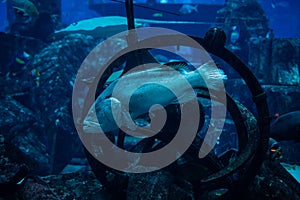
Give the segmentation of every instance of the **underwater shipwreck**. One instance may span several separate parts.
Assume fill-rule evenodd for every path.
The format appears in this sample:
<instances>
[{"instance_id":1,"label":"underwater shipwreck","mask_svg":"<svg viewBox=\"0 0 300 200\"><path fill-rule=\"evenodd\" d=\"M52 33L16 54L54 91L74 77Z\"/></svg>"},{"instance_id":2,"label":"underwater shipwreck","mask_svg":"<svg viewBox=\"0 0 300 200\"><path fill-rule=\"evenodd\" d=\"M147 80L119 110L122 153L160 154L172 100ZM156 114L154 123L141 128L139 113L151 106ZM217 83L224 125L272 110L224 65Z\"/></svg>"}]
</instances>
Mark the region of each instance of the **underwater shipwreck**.
<instances>
[{"instance_id":1,"label":"underwater shipwreck","mask_svg":"<svg viewBox=\"0 0 300 200\"><path fill-rule=\"evenodd\" d=\"M61 1L7 0L8 26L6 31L0 33L1 96L0 111L0 199L36 200L41 199L108 199L148 200L253 199L300 199L300 69L300 38L276 38L264 10L256 0L228 0L223 4L216 5L173 3L160 3L151 0L140 3L130 0L109 2L97 0L88 1L89 8L103 15L69 24L63 24L61 18ZM206 10L208 14L201 20L197 20ZM275 4L271 6L281 6L286 4Z\"/></svg>"}]
</instances>

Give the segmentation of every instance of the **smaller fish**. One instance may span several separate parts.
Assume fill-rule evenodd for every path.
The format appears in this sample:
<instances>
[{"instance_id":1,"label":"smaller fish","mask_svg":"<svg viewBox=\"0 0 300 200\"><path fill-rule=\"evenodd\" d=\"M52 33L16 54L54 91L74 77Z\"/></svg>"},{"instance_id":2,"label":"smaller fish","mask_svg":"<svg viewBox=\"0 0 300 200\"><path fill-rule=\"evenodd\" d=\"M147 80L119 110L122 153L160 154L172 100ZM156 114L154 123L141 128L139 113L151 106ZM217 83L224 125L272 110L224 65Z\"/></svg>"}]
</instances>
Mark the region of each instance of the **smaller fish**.
<instances>
[{"instance_id":1,"label":"smaller fish","mask_svg":"<svg viewBox=\"0 0 300 200\"><path fill-rule=\"evenodd\" d=\"M152 16L157 18L162 17L163 17L163 13L154 13Z\"/></svg>"},{"instance_id":2,"label":"smaller fish","mask_svg":"<svg viewBox=\"0 0 300 200\"><path fill-rule=\"evenodd\" d=\"M39 87L40 83L40 72L35 68L32 70L31 71L29 74L33 77L35 78L35 82L37 87Z\"/></svg>"},{"instance_id":3,"label":"smaller fish","mask_svg":"<svg viewBox=\"0 0 300 200\"><path fill-rule=\"evenodd\" d=\"M281 1L277 2L271 3L271 6L273 9L278 8L286 8L290 7L290 3L287 1Z\"/></svg>"},{"instance_id":4,"label":"smaller fish","mask_svg":"<svg viewBox=\"0 0 300 200\"><path fill-rule=\"evenodd\" d=\"M179 10L180 13L185 14L190 14L194 12L198 12L198 5L184 4Z\"/></svg>"},{"instance_id":5,"label":"smaller fish","mask_svg":"<svg viewBox=\"0 0 300 200\"><path fill-rule=\"evenodd\" d=\"M14 9L15 9L19 12L25 13L24 14L24 16L35 17L36 17L40 14L39 13L36 7L31 1L27 0L12 0L11 3Z\"/></svg>"},{"instance_id":6,"label":"smaller fish","mask_svg":"<svg viewBox=\"0 0 300 200\"><path fill-rule=\"evenodd\" d=\"M270 137L273 138L278 141L289 140L293 140L299 143L300 139L300 111L298 110L299 111L288 112L290 113L283 114L278 117L271 123L270 130Z\"/></svg>"},{"instance_id":7,"label":"smaller fish","mask_svg":"<svg viewBox=\"0 0 300 200\"><path fill-rule=\"evenodd\" d=\"M9 65L11 70L13 71L16 70L18 71L19 70L30 61L30 55L23 51L18 51L12 58L12 59Z\"/></svg>"},{"instance_id":8,"label":"smaller fish","mask_svg":"<svg viewBox=\"0 0 300 200\"><path fill-rule=\"evenodd\" d=\"M28 53L24 52L20 52L16 54L15 58L15 62L21 65L24 65L28 63L30 58L30 55Z\"/></svg>"},{"instance_id":9,"label":"smaller fish","mask_svg":"<svg viewBox=\"0 0 300 200\"><path fill-rule=\"evenodd\" d=\"M237 42L240 36L240 28L238 26L234 26L233 25L232 30L230 37L230 41L234 44Z\"/></svg>"},{"instance_id":10,"label":"smaller fish","mask_svg":"<svg viewBox=\"0 0 300 200\"><path fill-rule=\"evenodd\" d=\"M270 159L273 160L278 160L282 159L282 149L280 145L277 141L272 138L270 138L269 141L269 150L268 154Z\"/></svg>"},{"instance_id":11,"label":"smaller fish","mask_svg":"<svg viewBox=\"0 0 300 200\"><path fill-rule=\"evenodd\" d=\"M274 116L275 119L281 115L279 113L275 113Z\"/></svg>"}]
</instances>

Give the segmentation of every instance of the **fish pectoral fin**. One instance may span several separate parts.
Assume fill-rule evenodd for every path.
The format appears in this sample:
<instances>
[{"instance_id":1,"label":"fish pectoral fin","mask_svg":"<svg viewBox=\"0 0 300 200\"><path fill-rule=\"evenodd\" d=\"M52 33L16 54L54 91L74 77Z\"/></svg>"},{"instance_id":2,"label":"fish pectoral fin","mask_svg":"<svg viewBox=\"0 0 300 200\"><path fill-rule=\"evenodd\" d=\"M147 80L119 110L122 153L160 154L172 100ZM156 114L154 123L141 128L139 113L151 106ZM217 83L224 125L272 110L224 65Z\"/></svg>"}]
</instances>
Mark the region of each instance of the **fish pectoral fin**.
<instances>
[{"instance_id":1,"label":"fish pectoral fin","mask_svg":"<svg viewBox=\"0 0 300 200\"><path fill-rule=\"evenodd\" d=\"M223 88L224 81L228 80L227 79L227 76L221 69L217 68L215 64L212 62L208 62L198 67L198 69L190 73L189 74L188 79L194 88L195 87L203 87L216 90L219 90Z\"/></svg>"}]
</instances>

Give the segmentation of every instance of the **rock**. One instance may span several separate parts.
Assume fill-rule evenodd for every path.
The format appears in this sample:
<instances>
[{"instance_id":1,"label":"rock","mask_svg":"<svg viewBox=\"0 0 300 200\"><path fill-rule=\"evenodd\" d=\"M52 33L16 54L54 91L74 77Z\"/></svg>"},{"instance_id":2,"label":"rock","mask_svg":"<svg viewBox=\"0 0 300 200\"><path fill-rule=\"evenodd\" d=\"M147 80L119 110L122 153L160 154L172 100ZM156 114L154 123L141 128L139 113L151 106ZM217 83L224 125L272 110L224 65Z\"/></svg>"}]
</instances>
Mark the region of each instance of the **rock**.
<instances>
[{"instance_id":1,"label":"rock","mask_svg":"<svg viewBox=\"0 0 300 200\"><path fill-rule=\"evenodd\" d=\"M170 191L169 190L170 185L171 185L174 178L173 175L172 175L167 172L152 172L154 173L138 174L132 174L129 178L128 186L127 191L127 199L136 200L140 199L147 200L153 199L162 200L167 200Z\"/></svg>"},{"instance_id":2,"label":"rock","mask_svg":"<svg viewBox=\"0 0 300 200\"><path fill-rule=\"evenodd\" d=\"M164 170L160 170L160 171L143 174L130 174L127 191L127 199L133 199L131 200L140 199L144 199L146 200L155 199L178 200L176 199L187 200L195 200L194 194L194 188L195 189L191 183L185 180L179 178L169 172Z\"/></svg>"},{"instance_id":3,"label":"rock","mask_svg":"<svg viewBox=\"0 0 300 200\"><path fill-rule=\"evenodd\" d=\"M250 68L262 84L272 85L295 86L299 86L300 82L299 69L300 62L299 61L300 39L275 38L271 38L261 37L260 38L252 37L249 43L249 60L248 64Z\"/></svg>"},{"instance_id":4,"label":"rock","mask_svg":"<svg viewBox=\"0 0 300 200\"><path fill-rule=\"evenodd\" d=\"M35 100L34 105L36 108L38 120L44 123L44 128L40 134L39 132L40 138L44 143L52 159L50 162L53 166L52 173L59 173L71 159L82 147L76 130L73 124L72 109L71 107L73 84L77 71L85 57L95 45L95 42L92 37L79 34L70 34L62 39L55 41L45 48L39 53L34 56L32 63L30 66L31 69L36 69L40 75L38 82L33 88L32 94Z\"/></svg>"},{"instance_id":5,"label":"rock","mask_svg":"<svg viewBox=\"0 0 300 200\"><path fill-rule=\"evenodd\" d=\"M28 124L32 123L35 119L34 115L32 111L21 104L13 98L8 96L4 97L6 98L0 100L0 114L1 116L0 121L0 125L2 132L5 136L9 136L7 134L10 132L14 133L13 132L24 129L24 127L28 126Z\"/></svg>"},{"instance_id":6,"label":"rock","mask_svg":"<svg viewBox=\"0 0 300 200\"><path fill-rule=\"evenodd\" d=\"M281 166L279 162L275 161L266 160L263 164L261 169L259 173L252 182L248 190L246 199L251 200L276 199L280 199L295 200L299 199L300 190L300 186L298 182L292 178L290 174Z\"/></svg>"},{"instance_id":7,"label":"rock","mask_svg":"<svg viewBox=\"0 0 300 200\"><path fill-rule=\"evenodd\" d=\"M49 160L49 156L46 151L46 148L37 137L34 132L32 132L33 125L36 120L33 111L27 108L23 105L16 101L14 98L7 96L6 98L1 100L1 113L0 125L3 135L6 140L6 154L13 160L18 163L26 163L31 169L32 173L37 174L46 174L50 172Z\"/></svg>"},{"instance_id":8,"label":"rock","mask_svg":"<svg viewBox=\"0 0 300 200\"><path fill-rule=\"evenodd\" d=\"M2 89L0 94L2 98L0 101L1 115L0 124L1 130L9 146L9 155L16 160L21 157L24 163L28 164L34 174L46 175L52 172L59 173L77 152L81 150L81 144L75 128L73 124L71 105L73 84L77 71L85 57L96 44L92 37L79 34L71 34L59 40L54 41L34 56L31 56L30 61L27 65L20 65L19 68L9 68L0 75ZM0 33L0 40L8 40L12 46L7 46L5 42L1 43L10 52L9 57L13 56L14 52L17 48L28 49L13 44L21 43L30 46L28 41L33 42L37 40ZM34 53L41 49L38 42L31 46L38 48L28 51ZM3 65L8 64L3 61ZM19 40L24 39L23 43Z\"/></svg>"},{"instance_id":9,"label":"rock","mask_svg":"<svg viewBox=\"0 0 300 200\"><path fill-rule=\"evenodd\" d=\"M57 200L82 199L85 200L102 199L106 199L106 197L102 186L95 177L92 172L88 171L83 173L76 173L61 175L56 175L41 177L32 178L27 181L22 189L19 193L23 198L25 200L54 199Z\"/></svg>"},{"instance_id":10,"label":"rock","mask_svg":"<svg viewBox=\"0 0 300 200\"><path fill-rule=\"evenodd\" d=\"M69 164L62 170L61 174L66 174L71 173L82 172L87 171L88 167L89 166L81 165L75 165Z\"/></svg>"},{"instance_id":11,"label":"rock","mask_svg":"<svg viewBox=\"0 0 300 200\"><path fill-rule=\"evenodd\" d=\"M50 157L46 150L46 149L45 145L41 143L35 134L31 132L25 132L22 134L20 134L14 137L7 145L7 153L13 161L17 162L18 163L24 163L30 168L30 172L33 174L45 175L50 173L51 172Z\"/></svg>"},{"instance_id":12,"label":"rock","mask_svg":"<svg viewBox=\"0 0 300 200\"><path fill-rule=\"evenodd\" d=\"M108 199L109 195L105 193L105 191L102 185L91 171L86 171L79 173L72 173L60 175L45 176L41 177L33 175L32 170L34 166L27 166L22 163L29 161L24 157L23 152L17 154L18 162L14 162L9 155L11 155L11 150L3 135L0 135L0 199L12 199L35 200L45 199L58 200L81 199L85 200ZM29 141L34 145L39 143L36 141ZM23 142L27 140L20 140ZM31 153L32 149L30 149Z\"/></svg>"},{"instance_id":13,"label":"rock","mask_svg":"<svg viewBox=\"0 0 300 200\"><path fill-rule=\"evenodd\" d=\"M251 38L265 37L269 31L268 20L263 9L256 1L252 0L244 0L242 1L226 1L225 7L218 11L216 19L217 23L220 23L219 28L223 29L226 34L228 39L226 47L240 57L243 62L247 63L248 61L249 48L248 43ZM238 26L239 30L238 37L237 41L231 41L231 35L233 31L233 26ZM248 22L251 21L251 23Z\"/></svg>"}]
</instances>

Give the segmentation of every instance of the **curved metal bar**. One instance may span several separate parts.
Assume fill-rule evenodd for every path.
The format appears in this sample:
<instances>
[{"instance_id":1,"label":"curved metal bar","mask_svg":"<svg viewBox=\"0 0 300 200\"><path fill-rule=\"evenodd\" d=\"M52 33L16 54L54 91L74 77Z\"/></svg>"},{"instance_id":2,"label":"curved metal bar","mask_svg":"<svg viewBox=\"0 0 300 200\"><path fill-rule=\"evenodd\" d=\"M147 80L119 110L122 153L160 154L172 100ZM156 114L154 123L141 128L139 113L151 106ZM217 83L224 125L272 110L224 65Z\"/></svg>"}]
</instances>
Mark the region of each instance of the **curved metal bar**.
<instances>
[{"instance_id":1,"label":"curved metal bar","mask_svg":"<svg viewBox=\"0 0 300 200\"><path fill-rule=\"evenodd\" d=\"M227 93L226 94L226 101L228 110L230 114L231 115L236 127L238 136L238 148L239 152L241 152L245 150L248 141L248 137L247 128L244 123L243 121L243 117L237 104L231 96ZM213 99L211 100L217 101L221 103L222 102L218 101L218 97L217 96L209 95L208 90L205 88L196 88L194 89L199 89L202 91L206 92L206 94L201 93L197 92L197 96L200 97L208 99Z\"/></svg>"},{"instance_id":2,"label":"curved metal bar","mask_svg":"<svg viewBox=\"0 0 300 200\"><path fill-rule=\"evenodd\" d=\"M249 181L249 180L254 177L257 172L263 161L268 148L268 144L270 129L270 118L269 111L266 99L266 95L256 78L247 66L236 56L222 45L226 43L217 40L209 41L199 37L189 36L196 41L207 51L219 57L228 63L234 70L240 74L240 75L245 81L250 90L257 108L258 116L259 138L258 146L253 159L251 163L251 169L249 172L249 177L244 179ZM182 37L175 34L173 35L168 35L156 37L151 38L140 41L141 46L151 46L151 44L158 45L160 41L164 41L164 46L170 45L171 46L173 45L186 46L185 41L179 37ZM207 181L214 181L220 178L220 176L214 177L215 174L208 178Z\"/></svg>"},{"instance_id":3,"label":"curved metal bar","mask_svg":"<svg viewBox=\"0 0 300 200\"><path fill-rule=\"evenodd\" d=\"M239 73L246 83L251 92L252 96L257 108L258 116L259 138L257 149L253 158L249 166L249 170L247 176L243 177L240 181L239 188L236 190L239 195L244 190L239 190L244 183L249 183L252 178L256 175L265 157L268 147L269 138L270 130L270 116L265 93L258 81L254 75L250 70L240 59L227 49L223 46L218 45L210 40L205 40L201 38L195 37L191 37L195 40L205 48L209 52L219 57L228 63L235 71ZM217 178L212 175L207 180L212 181Z\"/></svg>"},{"instance_id":4,"label":"curved metal bar","mask_svg":"<svg viewBox=\"0 0 300 200\"><path fill-rule=\"evenodd\" d=\"M248 166L249 172L239 180L239 184L242 190L242 186L246 185L256 174L263 161L266 152L268 147L268 143L270 127L270 119L268 107L266 100L266 95L263 90L258 81L246 65L238 58L231 52L222 46L214 46L215 42L208 41L201 38L195 37L191 37L201 45L209 52L219 57L225 61L234 68L234 70L238 72L245 81L250 90L257 108L258 114L258 121L259 133L258 135L250 133L251 137L254 137L253 144L250 146L257 146L256 152L251 153L252 148L250 148L248 144L244 151L247 152L247 156L246 161L251 161ZM179 36L175 34L174 35L170 35L154 37L139 41L140 46L148 46L150 50L153 44L153 48L157 48L160 41L164 41L163 46L175 46L188 46L191 44L185 44L185 40ZM225 177L229 176L233 171L222 170L201 181L204 183L212 183ZM245 162L237 164L234 168L236 170L245 164ZM107 63L111 63L115 59L114 57ZM243 191L241 190L235 190L238 191Z\"/></svg>"}]
</instances>

